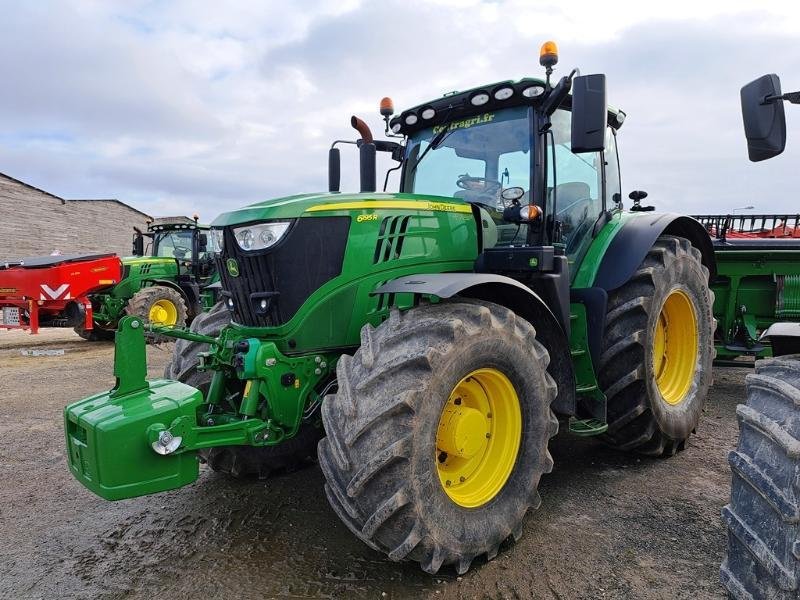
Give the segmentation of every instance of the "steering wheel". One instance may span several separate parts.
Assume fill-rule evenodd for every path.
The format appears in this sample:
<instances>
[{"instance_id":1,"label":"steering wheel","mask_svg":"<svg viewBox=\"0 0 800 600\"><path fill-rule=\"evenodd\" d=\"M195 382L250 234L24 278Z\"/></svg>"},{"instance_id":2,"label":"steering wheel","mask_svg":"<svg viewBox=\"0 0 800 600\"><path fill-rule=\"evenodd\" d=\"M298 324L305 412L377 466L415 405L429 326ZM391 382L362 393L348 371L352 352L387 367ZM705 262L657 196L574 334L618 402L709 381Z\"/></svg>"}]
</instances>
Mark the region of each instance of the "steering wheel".
<instances>
[{"instance_id":1,"label":"steering wheel","mask_svg":"<svg viewBox=\"0 0 800 600\"><path fill-rule=\"evenodd\" d=\"M180 260L191 254L191 249L178 246L175 246L173 252L174 257Z\"/></svg>"},{"instance_id":2,"label":"steering wheel","mask_svg":"<svg viewBox=\"0 0 800 600\"><path fill-rule=\"evenodd\" d=\"M483 195L492 196L496 195L502 186L500 182L482 177L475 177L465 174L459 176L456 183L457 186L462 189Z\"/></svg>"}]
</instances>

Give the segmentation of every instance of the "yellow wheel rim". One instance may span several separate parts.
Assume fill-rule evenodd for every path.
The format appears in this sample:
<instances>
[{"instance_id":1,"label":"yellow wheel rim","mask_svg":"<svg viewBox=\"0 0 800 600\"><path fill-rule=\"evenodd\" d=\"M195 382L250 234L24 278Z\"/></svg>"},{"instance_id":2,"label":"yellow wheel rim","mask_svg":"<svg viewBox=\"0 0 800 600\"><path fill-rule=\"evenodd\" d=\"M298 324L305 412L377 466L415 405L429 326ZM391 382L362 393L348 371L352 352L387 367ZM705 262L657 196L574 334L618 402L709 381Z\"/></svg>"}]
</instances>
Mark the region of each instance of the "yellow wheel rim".
<instances>
[{"instance_id":1,"label":"yellow wheel rim","mask_svg":"<svg viewBox=\"0 0 800 600\"><path fill-rule=\"evenodd\" d=\"M442 487L451 500L460 506L474 508L485 504L497 495L507 481L515 464L522 436L522 418L519 398L510 380L497 369L485 368L472 371L456 385L442 411L437 430L435 462Z\"/></svg>"},{"instance_id":2,"label":"yellow wheel rim","mask_svg":"<svg viewBox=\"0 0 800 600\"><path fill-rule=\"evenodd\" d=\"M174 303L166 299L162 299L155 302L151 307L149 311L148 318L149 322L156 325L173 326L177 323L178 311Z\"/></svg>"},{"instance_id":3,"label":"yellow wheel rim","mask_svg":"<svg viewBox=\"0 0 800 600\"><path fill-rule=\"evenodd\" d=\"M677 405L684 401L694 378L696 368L699 340L696 314L692 302L686 293L680 290L673 290L666 299L659 315L655 328L653 343L653 368L655 380L662 397L667 404Z\"/></svg>"}]
</instances>

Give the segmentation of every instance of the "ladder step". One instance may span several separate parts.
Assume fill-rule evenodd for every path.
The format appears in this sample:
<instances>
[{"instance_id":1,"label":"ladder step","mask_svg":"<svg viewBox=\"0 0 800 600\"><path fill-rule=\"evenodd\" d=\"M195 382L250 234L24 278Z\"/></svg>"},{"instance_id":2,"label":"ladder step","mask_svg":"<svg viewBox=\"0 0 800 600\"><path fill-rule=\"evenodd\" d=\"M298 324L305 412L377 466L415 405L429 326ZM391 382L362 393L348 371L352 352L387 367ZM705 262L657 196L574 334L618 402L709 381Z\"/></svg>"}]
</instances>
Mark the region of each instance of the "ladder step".
<instances>
[{"instance_id":1,"label":"ladder step","mask_svg":"<svg viewBox=\"0 0 800 600\"><path fill-rule=\"evenodd\" d=\"M569 422L569 431L574 435L584 437L588 437L598 435L604 433L608 428L608 424L596 419L579 419L572 417Z\"/></svg>"},{"instance_id":2,"label":"ladder step","mask_svg":"<svg viewBox=\"0 0 800 600\"><path fill-rule=\"evenodd\" d=\"M593 384L590 385L576 386L576 393L581 394L586 394L591 393L598 390L598 386Z\"/></svg>"}]
</instances>

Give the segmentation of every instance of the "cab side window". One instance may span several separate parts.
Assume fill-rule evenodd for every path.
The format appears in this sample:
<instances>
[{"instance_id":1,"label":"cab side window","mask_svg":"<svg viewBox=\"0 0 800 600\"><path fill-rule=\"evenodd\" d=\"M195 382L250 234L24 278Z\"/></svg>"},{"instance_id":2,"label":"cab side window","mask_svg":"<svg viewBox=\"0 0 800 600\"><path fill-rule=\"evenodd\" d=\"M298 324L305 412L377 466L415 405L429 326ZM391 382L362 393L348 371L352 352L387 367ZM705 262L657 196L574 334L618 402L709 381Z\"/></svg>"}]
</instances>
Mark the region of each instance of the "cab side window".
<instances>
[{"instance_id":1,"label":"cab side window","mask_svg":"<svg viewBox=\"0 0 800 600\"><path fill-rule=\"evenodd\" d=\"M552 128L555 157L555 165L553 165L553 146L548 147L548 206L556 221L560 222L562 237L570 263L579 261L591 241L591 235L595 223L603 211L602 160L602 153L588 153L574 154L571 150L571 113L564 110L557 110L552 117Z\"/></svg>"}]
</instances>

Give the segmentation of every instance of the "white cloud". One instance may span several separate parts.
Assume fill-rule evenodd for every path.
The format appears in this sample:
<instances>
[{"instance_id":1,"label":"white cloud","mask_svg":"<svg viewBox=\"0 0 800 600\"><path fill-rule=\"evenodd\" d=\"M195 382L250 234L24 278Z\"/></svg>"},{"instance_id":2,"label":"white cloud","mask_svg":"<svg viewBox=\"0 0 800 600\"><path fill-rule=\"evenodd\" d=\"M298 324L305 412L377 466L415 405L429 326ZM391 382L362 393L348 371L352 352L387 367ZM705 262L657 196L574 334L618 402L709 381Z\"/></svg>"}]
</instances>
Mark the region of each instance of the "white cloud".
<instances>
[{"instance_id":1,"label":"white cloud","mask_svg":"<svg viewBox=\"0 0 800 600\"><path fill-rule=\"evenodd\" d=\"M267 197L325 188L326 150L332 139L352 138L348 116L357 113L382 132L376 106L380 96L392 95L399 110L445 92L499 80L539 74L538 45L547 38L560 42L561 71L576 65L584 72L607 72L611 100L630 114L621 136L624 187L647 189L657 206L690 213L755 204L759 210L798 210L789 192L792 166L800 156L800 139L792 139L800 118L788 107L790 138L786 155L756 166L747 162L738 106L738 87L763 72L782 73L787 89L800 86L796 44L800 30L800 9L789 3L708 2L632 3L496 1L368 2L221 2L180 0L174 2L77 0L65 3L5 3L0 31L0 76L6 84L0 98L0 170L66 197L118 197L153 212L201 212L205 217ZM356 154L344 151L345 184L355 188Z\"/></svg>"}]
</instances>

